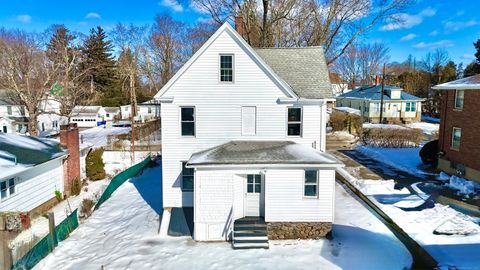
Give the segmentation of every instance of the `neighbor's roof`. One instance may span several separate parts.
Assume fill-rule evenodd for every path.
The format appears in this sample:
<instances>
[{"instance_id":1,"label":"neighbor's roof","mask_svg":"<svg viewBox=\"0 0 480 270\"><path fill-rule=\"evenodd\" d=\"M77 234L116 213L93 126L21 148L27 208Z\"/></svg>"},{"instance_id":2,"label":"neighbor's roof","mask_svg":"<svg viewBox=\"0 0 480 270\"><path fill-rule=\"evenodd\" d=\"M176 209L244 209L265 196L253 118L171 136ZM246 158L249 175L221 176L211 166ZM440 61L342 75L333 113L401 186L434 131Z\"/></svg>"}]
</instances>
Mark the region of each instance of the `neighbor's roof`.
<instances>
[{"instance_id":1,"label":"neighbor's roof","mask_svg":"<svg viewBox=\"0 0 480 270\"><path fill-rule=\"evenodd\" d=\"M324 167L333 167L342 166L341 162L329 154L318 151L308 146L288 141L230 141L230 142L199 152L192 154L187 165L193 167L205 165L253 165L257 164L268 165L324 165Z\"/></svg>"},{"instance_id":2,"label":"neighbor's roof","mask_svg":"<svg viewBox=\"0 0 480 270\"><path fill-rule=\"evenodd\" d=\"M480 74L476 74L478 75L475 75L449 82L437 85L431 88L433 89L442 90L480 90Z\"/></svg>"},{"instance_id":3,"label":"neighbor's roof","mask_svg":"<svg viewBox=\"0 0 480 270\"><path fill-rule=\"evenodd\" d=\"M96 116L101 108L103 107L99 106L86 106L78 105L80 106L75 106L71 112L71 116Z\"/></svg>"},{"instance_id":4,"label":"neighbor's roof","mask_svg":"<svg viewBox=\"0 0 480 270\"><path fill-rule=\"evenodd\" d=\"M316 99L333 98L329 75L322 47L305 47L303 48L256 48L255 51L276 74L290 86L297 96L308 99Z\"/></svg>"},{"instance_id":5,"label":"neighbor's roof","mask_svg":"<svg viewBox=\"0 0 480 270\"><path fill-rule=\"evenodd\" d=\"M68 151L62 148L59 142L54 140L42 138L18 135L7 133L0 133L0 178L8 177L18 173L31 167L68 154Z\"/></svg>"},{"instance_id":6,"label":"neighbor's roof","mask_svg":"<svg viewBox=\"0 0 480 270\"><path fill-rule=\"evenodd\" d=\"M17 96L16 95L12 90L4 89L0 89L0 105L18 105L17 101L16 103L15 101Z\"/></svg>"},{"instance_id":7,"label":"neighbor's roof","mask_svg":"<svg viewBox=\"0 0 480 270\"><path fill-rule=\"evenodd\" d=\"M344 99L342 98L350 99L373 100L381 100L381 85L376 85L372 86L363 86L355 89L351 91L338 96L337 99ZM422 101L423 99L410 94L406 92L401 88L393 86L384 86L384 101L393 100L418 101ZM392 99L386 94L391 90L401 90L401 99Z\"/></svg>"},{"instance_id":8,"label":"neighbor's roof","mask_svg":"<svg viewBox=\"0 0 480 270\"><path fill-rule=\"evenodd\" d=\"M120 107L104 107L105 112L108 113L116 113L120 112Z\"/></svg>"}]
</instances>

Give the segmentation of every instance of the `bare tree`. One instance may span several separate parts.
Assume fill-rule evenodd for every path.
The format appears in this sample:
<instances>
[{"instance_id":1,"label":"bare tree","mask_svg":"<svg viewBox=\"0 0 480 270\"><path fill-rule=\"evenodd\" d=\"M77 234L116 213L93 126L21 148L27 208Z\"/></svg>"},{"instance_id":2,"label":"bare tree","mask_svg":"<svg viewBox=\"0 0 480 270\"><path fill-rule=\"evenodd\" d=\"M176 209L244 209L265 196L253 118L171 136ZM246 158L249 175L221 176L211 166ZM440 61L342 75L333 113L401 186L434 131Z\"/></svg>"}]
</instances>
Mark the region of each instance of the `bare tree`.
<instances>
[{"instance_id":1,"label":"bare tree","mask_svg":"<svg viewBox=\"0 0 480 270\"><path fill-rule=\"evenodd\" d=\"M12 91L17 97L21 105L24 105L28 113L29 120L28 127L28 131L30 135L38 135L37 124L37 118L39 114L39 105L45 94L45 90L51 86L53 81L52 64L40 47L35 36L21 31L15 30L9 31L4 29L0 29L0 88L6 89Z\"/></svg>"}]
</instances>

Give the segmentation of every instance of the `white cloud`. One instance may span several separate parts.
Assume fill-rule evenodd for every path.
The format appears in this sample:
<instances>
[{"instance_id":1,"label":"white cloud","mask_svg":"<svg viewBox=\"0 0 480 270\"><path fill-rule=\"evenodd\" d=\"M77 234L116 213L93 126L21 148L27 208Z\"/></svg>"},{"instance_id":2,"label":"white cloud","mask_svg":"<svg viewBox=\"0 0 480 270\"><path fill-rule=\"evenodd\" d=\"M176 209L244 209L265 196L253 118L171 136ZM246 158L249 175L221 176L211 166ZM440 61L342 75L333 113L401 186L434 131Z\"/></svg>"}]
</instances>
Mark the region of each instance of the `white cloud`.
<instances>
[{"instance_id":1,"label":"white cloud","mask_svg":"<svg viewBox=\"0 0 480 270\"><path fill-rule=\"evenodd\" d=\"M417 37L417 35L412 33L408 34L404 36L399 40L401 41L408 41L413 39Z\"/></svg>"},{"instance_id":2,"label":"white cloud","mask_svg":"<svg viewBox=\"0 0 480 270\"><path fill-rule=\"evenodd\" d=\"M82 22L78 22L78 25L84 26L88 24L88 22L84 21L80 21Z\"/></svg>"},{"instance_id":3,"label":"white cloud","mask_svg":"<svg viewBox=\"0 0 480 270\"><path fill-rule=\"evenodd\" d=\"M436 36L440 33L436 30L435 30L431 32L430 31L429 36Z\"/></svg>"},{"instance_id":4,"label":"white cloud","mask_svg":"<svg viewBox=\"0 0 480 270\"><path fill-rule=\"evenodd\" d=\"M472 54L463 54L460 58L464 60L473 60L477 58Z\"/></svg>"},{"instance_id":5,"label":"white cloud","mask_svg":"<svg viewBox=\"0 0 480 270\"><path fill-rule=\"evenodd\" d=\"M422 49L433 49L447 47L451 47L454 45L453 41L449 40L440 40L442 41L432 42L420 42L416 44L413 45L413 48Z\"/></svg>"},{"instance_id":6,"label":"white cloud","mask_svg":"<svg viewBox=\"0 0 480 270\"><path fill-rule=\"evenodd\" d=\"M161 0L163 1L159 2L159 5L170 8L171 9L176 12L183 12L183 6L175 0Z\"/></svg>"},{"instance_id":7,"label":"white cloud","mask_svg":"<svg viewBox=\"0 0 480 270\"><path fill-rule=\"evenodd\" d=\"M87 19L101 19L101 18L100 14L93 12L88 13L85 17Z\"/></svg>"},{"instance_id":8,"label":"white cloud","mask_svg":"<svg viewBox=\"0 0 480 270\"><path fill-rule=\"evenodd\" d=\"M474 26L479 24L479 22L475 20L471 20L467 21L445 21L444 23L445 31L448 32L452 32L456 31L469 27Z\"/></svg>"},{"instance_id":9,"label":"white cloud","mask_svg":"<svg viewBox=\"0 0 480 270\"><path fill-rule=\"evenodd\" d=\"M395 18L391 20L391 22L379 28L384 31L388 31L400 29L408 29L413 27L422 23L425 17L431 17L436 14L436 10L430 7L428 7L418 13L413 15L412 14L402 13L395 14Z\"/></svg>"},{"instance_id":10,"label":"white cloud","mask_svg":"<svg viewBox=\"0 0 480 270\"><path fill-rule=\"evenodd\" d=\"M24 23L30 23L32 18L31 16L26 14L21 14L23 15L18 15L16 18L17 21Z\"/></svg>"}]
</instances>

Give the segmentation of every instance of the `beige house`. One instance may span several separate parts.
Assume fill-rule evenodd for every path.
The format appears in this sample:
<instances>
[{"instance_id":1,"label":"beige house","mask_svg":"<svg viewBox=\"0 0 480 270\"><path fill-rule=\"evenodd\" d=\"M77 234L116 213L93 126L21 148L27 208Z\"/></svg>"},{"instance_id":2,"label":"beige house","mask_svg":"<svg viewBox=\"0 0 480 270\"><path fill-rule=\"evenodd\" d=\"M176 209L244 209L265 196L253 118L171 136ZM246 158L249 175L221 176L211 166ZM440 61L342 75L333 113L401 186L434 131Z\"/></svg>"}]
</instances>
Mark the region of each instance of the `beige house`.
<instances>
[{"instance_id":1,"label":"beige house","mask_svg":"<svg viewBox=\"0 0 480 270\"><path fill-rule=\"evenodd\" d=\"M420 121L421 117L421 102L425 100L405 92L402 88L391 86L385 86L384 91L383 100L384 104L382 118L388 122L400 122L407 123ZM376 85L374 86L363 86L341 95L336 98L336 107L347 107L355 109L358 109L365 122L380 122L381 96L382 90L380 85Z\"/></svg>"}]
</instances>

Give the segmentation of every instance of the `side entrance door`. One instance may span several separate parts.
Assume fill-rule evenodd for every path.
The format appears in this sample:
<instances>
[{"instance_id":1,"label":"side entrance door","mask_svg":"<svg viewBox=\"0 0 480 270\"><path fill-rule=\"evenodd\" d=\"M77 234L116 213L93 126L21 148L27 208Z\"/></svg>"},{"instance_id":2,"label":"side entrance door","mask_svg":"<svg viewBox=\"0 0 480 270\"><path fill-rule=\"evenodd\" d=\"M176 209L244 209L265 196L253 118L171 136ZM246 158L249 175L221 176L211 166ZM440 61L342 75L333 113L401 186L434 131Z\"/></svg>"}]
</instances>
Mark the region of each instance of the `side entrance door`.
<instances>
[{"instance_id":1,"label":"side entrance door","mask_svg":"<svg viewBox=\"0 0 480 270\"><path fill-rule=\"evenodd\" d=\"M244 202L244 216L260 216L260 207L262 191L262 176L258 174L250 174L252 175L247 175L247 179L246 184Z\"/></svg>"}]
</instances>

